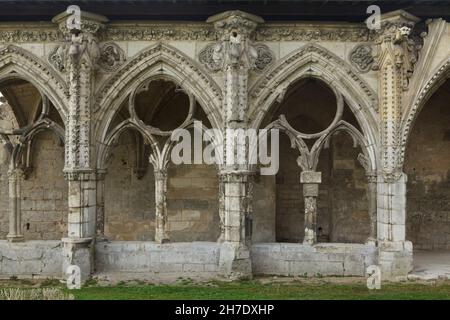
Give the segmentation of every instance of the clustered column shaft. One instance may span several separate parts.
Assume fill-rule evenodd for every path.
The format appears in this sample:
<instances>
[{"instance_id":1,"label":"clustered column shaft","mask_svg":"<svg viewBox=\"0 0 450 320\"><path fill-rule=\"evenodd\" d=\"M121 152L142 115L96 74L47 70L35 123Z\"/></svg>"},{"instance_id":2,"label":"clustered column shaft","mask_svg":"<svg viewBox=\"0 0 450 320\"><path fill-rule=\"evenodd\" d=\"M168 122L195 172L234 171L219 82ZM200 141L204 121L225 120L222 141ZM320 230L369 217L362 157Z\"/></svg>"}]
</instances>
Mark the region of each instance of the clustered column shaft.
<instances>
[{"instance_id":1,"label":"clustered column shaft","mask_svg":"<svg viewBox=\"0 0 450 320\"><path fill-rule=\"evenodd\" d=\"M304 244L307 244L311 245L316 243L317 241L317 199L319 192L319 185L321 182L321 172L307 171L303 171L301 174L300 180L303 185L303 191L305 210L305 227Z\"/></svg>"},{"instance_id":2,"label":"clustered column shaft","mask_svg":"<svg viewBox=\"0 0 450 320\"><path fill-rule=\"evenodd\" d=\"M155 241L159 243L164 243L169 241L169 238L167 230L167 205L166 201L167 187L167 170L154 170L155 180L155 192L156 214L156 224Z\"/></svg>"},{"instance_id":3,"label":"clustered column shaft","mask_svg":"<svg viewBox=\"0 0 450 320\"><path fill-rule=\"evenodd\" d=\"M23 239L21 224L21 188L22 182L24 178L24 171L20 168L15 168L8 171L9 181L9 205L10 209L9 214L9 233L6 238L11 242L15 242L22 241Z\"/></svg>"}]
</instances>

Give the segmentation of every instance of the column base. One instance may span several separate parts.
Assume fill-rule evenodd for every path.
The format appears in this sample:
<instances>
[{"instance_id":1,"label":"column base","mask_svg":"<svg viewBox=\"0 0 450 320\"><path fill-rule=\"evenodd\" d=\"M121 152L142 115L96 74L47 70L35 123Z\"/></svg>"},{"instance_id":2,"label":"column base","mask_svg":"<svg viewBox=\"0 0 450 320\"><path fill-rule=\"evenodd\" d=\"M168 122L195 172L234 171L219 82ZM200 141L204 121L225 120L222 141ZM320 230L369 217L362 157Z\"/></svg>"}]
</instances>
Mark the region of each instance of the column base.
<instances>
[{"instance_id":1,"label":"column base","mask_svg":"<svg viewBox=\"0 0 450 320\"><path fill-rule=\"evenodd\" d=\"M221 274L229 279L233 280L252 279L252 268L249 248L244 244L229 242L223 242L220 249L219 268Z\"/></svg>"},{"instance_id":2,"label":"column base","mask_svg":"<svg viewBox=\"0 0 450 320\"><path fill-rule=\"evenodd\" d=\"M406 280L408 273L412 271L413 267L413 247L411 241L400 241L396 242L384 241L379 241L379 265L381 269L381 275L383 280Z\"/></svg>"},{"instance_id":3,"label":"column base","mask_svg":"<svg viewBox=\"0 0 450 320\"><path fill-rule=\"evenodd\" d=\"M23 242L24 240L24 236L22 235L7 235L7 240L10 242L14 243L19 242Z\"/></svg>"},{"instance_id":4,"label":"column base","mask_svg":"<svg viewBox=\"0 0 450 320\"><path fill-rule=\"evenodd\" d=\"M69 265L76 265L80 267L81 273L81 281L84 282L90 279L92 274L94 270L94 242L92 238L63 238L62 240L63 248L62 252L63 256L63 278L67 278L66 271Z\"/></svg>"}]
</instances>

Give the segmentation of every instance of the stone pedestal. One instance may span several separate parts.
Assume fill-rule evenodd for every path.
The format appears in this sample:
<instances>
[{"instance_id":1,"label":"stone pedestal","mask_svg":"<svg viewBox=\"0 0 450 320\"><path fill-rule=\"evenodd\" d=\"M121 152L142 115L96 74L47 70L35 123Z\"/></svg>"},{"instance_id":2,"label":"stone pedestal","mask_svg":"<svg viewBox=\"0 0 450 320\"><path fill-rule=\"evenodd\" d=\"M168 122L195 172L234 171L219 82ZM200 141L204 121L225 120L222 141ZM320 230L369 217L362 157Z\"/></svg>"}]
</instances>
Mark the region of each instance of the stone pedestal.
<instances>
[{"instance_id":1,"label":"stone pedestal","mask_svg":"<svg viewBox=\"0 0 450 320\"><path fill-rule=\"evenodd\" d=\"M252 268L250 256L250 252L249 247L245 244L237 242L223 242L220 249L219 268L220 271L223 275L232 280L245 279L252 279Z\"/></svg>"},{"instance_id":2,"label":"stone pedestal","mask_svg":"<svg viewBox=\"0 0 450 320\"><path fill-rule=\"evenodd\" d=\"M251 278L252 270L251 265L249 243L247 243L246 230L246 215L248 211L247 205L248 181L248 171L231 171L221 173L223 178L222 180L224 191L224 241L221 248L219 267L221 272L226 276L230 278Z\"/></svg>"},{"instance_id":3,"label":"stone pedestal","mask_svg":"<svg viewBox=\"0 0 450 320\"><path fill-rule=\"evenodd\" d=\"M394 181L385 181L383 177L378 177L377 192L377 235L379 247L379 264L381 268L383 279L393 279L406 278L407 274L412 270L412 243L405 240L406 202L406 184L407 178L406 174L402 173L399 179Z\"/></svg>"},{"instance_id":4,"label":"stone pedestal","mask_svg":"<svg viewBox=\"0 0 450 320\"><path fill-rule=\"evenodd\" d=\"M81 273L81 277L82 283L89 279L94 270L94 242L92 238L63 238L62 241L63 247L62 251L63 259L62 268L63 266L62 272L65 279L67 277L66 272L68 266L72 265L76 265L80 267Z\"/></svg>"}]
</instances>

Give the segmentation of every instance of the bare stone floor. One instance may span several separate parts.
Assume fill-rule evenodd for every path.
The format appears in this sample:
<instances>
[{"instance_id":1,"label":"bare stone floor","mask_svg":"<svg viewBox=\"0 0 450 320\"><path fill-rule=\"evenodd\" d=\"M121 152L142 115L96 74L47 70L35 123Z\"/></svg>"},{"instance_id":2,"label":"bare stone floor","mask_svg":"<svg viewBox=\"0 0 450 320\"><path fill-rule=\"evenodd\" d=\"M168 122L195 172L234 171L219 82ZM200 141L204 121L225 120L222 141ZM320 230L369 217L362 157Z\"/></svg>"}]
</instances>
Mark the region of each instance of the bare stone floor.
<instances>
[{"instance_id":1,"label":"bare stone floor","mask_svg":"<svg viewBox=\"0 0 450 320\"><path fill-rule=\"evenodd\" d=\"M442 278L446 279L450 279L450 250L434 250L428 251L422 250L418 250L414 252L414 268L412 272L408 275L408 279L415 280L436 280Z\"/></svg>"}]
</instances>

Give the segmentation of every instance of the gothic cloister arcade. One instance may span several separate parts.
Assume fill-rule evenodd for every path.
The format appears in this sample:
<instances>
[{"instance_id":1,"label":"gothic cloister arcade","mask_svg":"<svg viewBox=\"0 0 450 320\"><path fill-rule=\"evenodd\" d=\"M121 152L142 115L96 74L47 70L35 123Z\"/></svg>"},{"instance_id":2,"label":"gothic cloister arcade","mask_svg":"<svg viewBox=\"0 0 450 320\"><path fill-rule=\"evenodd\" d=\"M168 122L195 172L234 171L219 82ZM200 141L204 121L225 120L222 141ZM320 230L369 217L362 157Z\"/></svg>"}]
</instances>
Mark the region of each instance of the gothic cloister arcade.
<instances>
[{"instance_id":1,"label":"gothic cloister arcade","mask_svg":"<svg viewBox=\"0 0 450 320\"><path fill-rule=\"evenodd\" d=\"M402 10L383 14L381 30L369 31L363 23L316 25L316 33L309 26L269 21L241 11L224 12L196 24L181 22L177 26L142 21L133 26L95 14L82 13L85 24L71 34L66 25L68 15L64 13L43 24L30 36L7 38L4 31L20 33L12 23L0 22L0 137L4 147L0 152L0 277L61 277L68 265L79 265L84 279L118 272L127 277L183 276L244 278L262 274L296 276L311 275L365 276L368 265L379 265L384 279L405 279L413 269L415 255L424 251L449 253L450 247L450 175L449 24L440 18L420 24L418 18ZM279 150L278 170L269 176L263 173L267 163L250 163L260 147L232 136L237 130L265 132L272 157ZM178 143L185 140L185 136L201 136L183 149ZM205 163L203 150L212 145L212 163ZM188 163L175 163L174 158L189 159ZM270 135L270 130L279 132L279 140ZM229 162L240 154L245 161Z\"/></svg>"}]
</instances>

